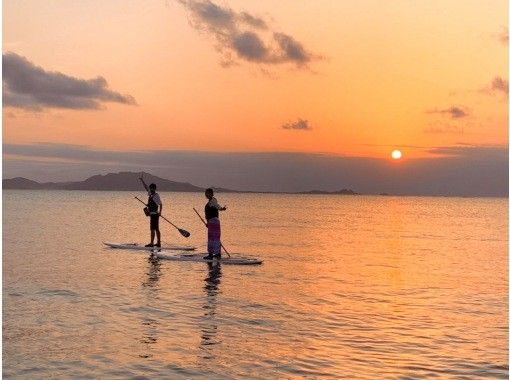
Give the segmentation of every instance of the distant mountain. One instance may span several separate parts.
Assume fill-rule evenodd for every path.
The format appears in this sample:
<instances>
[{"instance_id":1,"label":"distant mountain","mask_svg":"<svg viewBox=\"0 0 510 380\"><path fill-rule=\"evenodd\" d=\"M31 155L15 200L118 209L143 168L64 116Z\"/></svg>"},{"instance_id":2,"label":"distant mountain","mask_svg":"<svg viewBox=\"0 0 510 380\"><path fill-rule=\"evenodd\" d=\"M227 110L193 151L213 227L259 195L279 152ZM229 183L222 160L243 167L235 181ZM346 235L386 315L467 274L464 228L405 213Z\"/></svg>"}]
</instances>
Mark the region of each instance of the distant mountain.
<instances>
[{"instance_id":1,"label":"distant mountain","mask_svg":"<svg viewBox=\"0 0 510 380\"><path fill-rule=\"evenodd\" d=\"M348 189L341 189L343 190L335 191L328 191L314 190L303 192L298 193L301 194L324 194L331 195L335 194L340 195L359 195L359 193L352 191L354 190Z\"/></svg>"},{"instance_id":2,"label":"distant mountain","mask_svg":"<svg viewBox=\"0 0 510 380\"><path fill-rule=\"evenodd\" d=\"M42 185L40 183L21 177L17 177L15 178L3 180L3 189L42 189Z\"/></svg>"},{"instance_id":3,"label":"distant mountain","mask_svg":"<svg viewBox=\"0 0 510 380\"><path fill-rule=\"evenodd\" d=\"M49 182L41 183L28 179L20 177L9 179L3 179L2 183L3 189L53 190L84 190L107 191L139 191L144 190L139 180L140 173L130 172L121 172L119 173L111 173L104 175L95 175L82 181L68 182ZM181 192L202 192L206 189L184 182L178 182L169 180L152 175L148 173L143 173L143 177L148 186L151 183L156 183L158 191ZM349 189L343 189L331 192L316 190L296 193L299 194L329 194L356 195L359 194ZM253 191L239 191L223 188L213 187L215 191L225 193L257 193ZM289 194L296 194L289 192L285 192ZM274 193L272 192L263 192L266 193Z\"/></svg>"},{"instance_id":4,"label":"distant mountain","mask_svg":"<svg viewBox=\"0 0 510 380\"><path fill-rule=\"evenodd\" d=\"M19 177L11 179L3 179L3 189L32 189L36 190L43 189L76 190L122 191L135 191L144 190L139 180L140 173L128 172L121 172L119 173L111 173L104 175L95 175L83 181L71 182L62 182L58 183L52 182L42 183ZM193 192L202 192L206 189L188 183L172 181L155 176L148 173L143 173L144 180L147 184L156 183L158 191ZM216 191L227 192L236 192L228 189L217 188Z\"/></svg>"}]
</instances>

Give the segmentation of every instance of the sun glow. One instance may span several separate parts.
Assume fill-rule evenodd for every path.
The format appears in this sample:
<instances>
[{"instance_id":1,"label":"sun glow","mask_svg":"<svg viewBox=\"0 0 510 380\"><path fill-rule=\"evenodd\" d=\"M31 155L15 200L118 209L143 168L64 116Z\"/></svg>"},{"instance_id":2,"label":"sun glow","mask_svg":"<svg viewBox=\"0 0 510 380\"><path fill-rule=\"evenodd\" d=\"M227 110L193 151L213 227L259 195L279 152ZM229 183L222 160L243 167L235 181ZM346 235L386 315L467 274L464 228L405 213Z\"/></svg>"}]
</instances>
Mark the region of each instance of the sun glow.
<instances>
[{"instance_id":1,"label":"sun glow","mask_svg":"<svg viewBox=\"0 0 510 380\"><path fill-rule=\"evenodd\" d=\"M391 154L391 157L396 160L401 159L402 155L401 151L397 150L393 150Z\"/></svg>"}]
</instances>

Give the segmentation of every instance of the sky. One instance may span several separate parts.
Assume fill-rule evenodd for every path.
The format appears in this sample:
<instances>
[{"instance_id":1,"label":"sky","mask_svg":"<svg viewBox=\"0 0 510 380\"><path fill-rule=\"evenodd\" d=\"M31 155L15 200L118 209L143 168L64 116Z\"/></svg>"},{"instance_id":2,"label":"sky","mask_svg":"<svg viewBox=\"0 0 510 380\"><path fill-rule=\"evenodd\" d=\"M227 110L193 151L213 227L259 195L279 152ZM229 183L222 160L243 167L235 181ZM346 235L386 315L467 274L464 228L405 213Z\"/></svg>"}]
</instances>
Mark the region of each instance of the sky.
<instances>
[{"instance_id":1,"label":"sky","mask_svg":"<svg viewBox=\"0 0 510 380\"><path fill-rule=\"evenodd\" d=\"M168 179L187 181L198 185L270 191L336 190L346 188L369 193L389 192L401 194L507 196L508 188L508 1L411 1L395 0L325 1L212 1L206 0L98 1L6 0L3 6L3 179L20 176L40 181L82 180L91 175L125 170L147 171ZM402 160L391 160L394 148L402 151Z\"/></svg>"}]
</instances>

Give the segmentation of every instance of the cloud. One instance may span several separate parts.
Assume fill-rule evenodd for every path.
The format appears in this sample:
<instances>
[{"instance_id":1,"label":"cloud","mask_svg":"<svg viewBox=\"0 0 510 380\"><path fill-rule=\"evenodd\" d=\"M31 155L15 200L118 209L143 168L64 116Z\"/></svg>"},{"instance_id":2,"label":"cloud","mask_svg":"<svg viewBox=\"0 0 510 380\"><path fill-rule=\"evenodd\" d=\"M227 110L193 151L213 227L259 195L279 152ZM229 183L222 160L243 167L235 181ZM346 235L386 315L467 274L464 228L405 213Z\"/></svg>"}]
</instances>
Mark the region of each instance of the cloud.
<instances>
[{"instance_id":1,"label":"cloud","mask_svg":"<svg viewBox=\"0 0 510 380\"><path fill-rule=\"evenodd\" d=\"M291 36L287 35L283 33L274 33L274 38L277 42L280 49L280 58L283 62L290 61L297 63L298 65L305 64L311 60L311 55L304 48L301 43L297 41Z\"/></svg>"},{"instance_id":2,"label":"cloud","mask_svg":"<svg viewBox=\"0 0 510 380\"><path fill-rule=\"evenodd\" d=\"M507 95L508 95L509 91L508 85L509 86L508 80L505 80L498 76L496 76L492 81L491 86L491 90L498 92L498 91L502 92Z\"/></svg>"},{"instance_id":3,"label":"cloud","mask_svg":"<svg viewBox=\"0 0 510 380\"><path fill-rule=\"evenodd\" d=\"M240 57L250 61L260 62L265 60L267 56L268 51L263 42L258 36L258 35L252 32L245 32L233 37L232 44L238 55Z\"/></svg>"},{"instance_id":4,"label":"cloud","mask_svg":"<svg viewBox=\"0 0 510 380\"><path fill-rule=\"evenodd\" d=\"M284 33L271 31L267 23L263 18L255 16L247 12L236 12L230 8L220 6L209 0L178 0L188 11L190 15L190 23L195 29L209 33L214 37L217 49L222 55L222 65L227 67L236 64L238 60L264 65L272 65L289 63L301 68L306 66L310 61L321 58L305 49L303 45L293 37Z\"/></svg>"},{"instance_id":5,"label":"cloud","mask_svg":"<svg viewBox=\"0 0 510 380\"><path fill-rule=\"evenodd\" d=\"M3 54L3 106L38 111L48 108L81 109L100 109L104 102L113 102L130 105L136 104L135 99L129 95L124 95L109 89L107 82L103 77L85 80L73 77L57 72L48 71L30 62L24 57L12 52Z\"/></svg>"},{"instance_id":6,"label":"cloud","mask_svg":"<svg viewBox=\"0 0 510 380\"><path fill-rule=\"evenodd\" d=\"M207 28L212 32L217 32L235 28L236 21L236 14L230 9L221 7L209 1L185 0L180 0L180 2L190 10L193 16L193 21L196 22L196 27L203 26Z\"/></svg>"},{"instance_id":7,"label":"cloud","mask_svg":"<svg viewBox=\"0 0 510 380\"><path fill-rule=\"evenodd\" d=\"M282 126L283 129L300 130L311 130L312 128L309 124L308 120L300 119L296 121L291 123L287 123L283 125Z\"/></svg>"},{"instance_id":8,"label":"cloud","mask_svg":"<svg viewBox=\"0 0 510 380\"><path fill-rule=\"evenodd\" d=\"M254 16L246 12L241 12L240 15L239 19L245 23L253 27L261 29L267 29L267 25L265 21L262 19ZM508 39L508 34L507 37Z\"/></svg>"},{"instance_id":9,"label":"cloud","mask_svg":"<svg viewBox=\"0 0 510 380\"><path fill-rule=\"evenodd\" d=\"M424 129L425 134L426 133L435 134L461 134L465 131L462 127L454 125L443 125L441 126L430 126Z\"/></svg>"},{"instance_id":10,"label":"cloud","mask_svg":"<svg viewBox=\"0 0 510 380\"><path fill-rule=\"evenodd\" d=\"M467 111L461 107L457 106L451 106L450 108L444 109L436 109L428 111L427 112L427 113L432 114L445 114L450 116L451 118L456 119L467 117L468 115Z\"/></svg>"},{"instance_id":11,"label":"cloud","mask_svg":"<svg viewBox=\"0 0 510 380\"><path fill-rule=\"evenodd\" d=\"M118 171L150 172L161 177L205 187L213 186L244 190L277 191L335 190L349 188L365 194L386 192L393 194L475 196L508 196L508 146L484 146L462 145L432 148L427 151L434 156L429 158L403 160L396 165L391 160L361 157L350 157L325 154L259 152L217 152L160 150L156 151L109 151L83 146L56 144L33 144L29 145L3 144L3 177L8 178L20 176L39 181L57 181L82 180L94 174L103 174Z\"/></svg>"},{"instance_id":12,"label":"cloud","mask_svg":"<svg viewBox=\"0 0 510 380\"><path fill-rule=\"evenodd\" d=\"M502 159L508 159L508 147L497 145L481 145L481 146L469 144L459 144L455 146L448 146L431 148L426 152L437 155L475 159L485 158Z\"/></svg>"},{"instance_id":13,"label":"cloud","mask_svg":"<svg viewBox=\"0 0 510 380\"><path fill-rule=\"evenodd\" d=\"M500 76L495 76L489 84L478 90L479 93L492 96L496 96L502 94L507 97L509 93L509 87L508 89L509 84L508 80L503 78Z\"/></svg>"}]
</instances>

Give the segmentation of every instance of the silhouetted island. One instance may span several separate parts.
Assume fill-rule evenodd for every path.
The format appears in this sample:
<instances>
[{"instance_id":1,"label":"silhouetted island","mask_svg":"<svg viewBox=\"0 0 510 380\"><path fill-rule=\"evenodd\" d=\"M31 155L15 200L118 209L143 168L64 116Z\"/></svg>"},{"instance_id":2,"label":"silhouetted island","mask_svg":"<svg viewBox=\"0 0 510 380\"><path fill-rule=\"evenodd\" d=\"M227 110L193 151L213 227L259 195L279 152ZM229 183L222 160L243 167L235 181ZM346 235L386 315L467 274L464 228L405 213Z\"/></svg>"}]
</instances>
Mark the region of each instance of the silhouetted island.
<instances>
[{"instance_id":1,"label":"silhouetted island","mask_svg":"<svg viewBox=\"0 0 510 380\"><path fill-rule=\"evenodd\" d=\"M137 191L143 188L139 180L140 173L128 172L122 172L118 173L111 173L104 175L95 175L83 181L67 182L49 182L41 183L20 177L3 180L3 189L20 189L43 190L86 190L109 191ZM159 191L190 192L201 192L206 189L193 185L189 183L172 181L155 176L148 173L143 173L143 177L147 183L153 182L157 184ZM235 192L234 190L218 188L217 191L228 192Z\"/></svg>"},{"instance_id":2,"label":"silhouetted island","mask_svg":"<svg viewBox=\"0 0 510 380\"><path fill-rule=\"evenodd\" d=\"M17 178L8 179L4 179L3 182L3 189L25 189L34 190L43 189L43 185L39 183L22 177L15 177Z\"/></svg>"},{"instance_id":3,"label":"silhouetted island","mask_svg":"<svg viewBox=\"0 0 510 380\"><path fill-rule=\"evenodd\" d=\"M104 175L95 175L83 181L65 182L47 182L41 183L21 177L7 179L3 179L3 189L42 190L83 190L106 191L139 191L143 189L139 181L140 173L132 172L122 172L118 173L111 173ZM147 183L157 183L158 191L179 192L202 192L206 189L184 182L178 182L169 180L143 172L143 177ZM289 194L326 194L359 195L351 189L341 189L343 190L330 192L317 190L305 192L281 192ZM216 191L226 193L277 193L275 192L267 192L241 191L223 188L214 187Z\"/></svg>"},{"instance_id":4,"label":"silhouetted island","mask_svg":"<svg viewBox=\"0 0 510 380\"><path fill-rule=\"evenodd\" d=\"M303 192L298 193L300 194L316 194L335 195L358 195L360 194L350 189L341 189L343 190L335 191L328 191L314 190Z\"/></svg>"}]
</instances>

